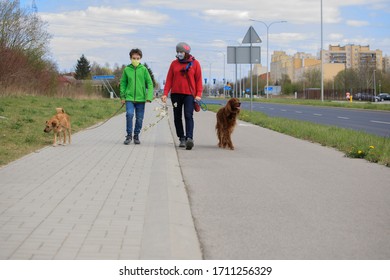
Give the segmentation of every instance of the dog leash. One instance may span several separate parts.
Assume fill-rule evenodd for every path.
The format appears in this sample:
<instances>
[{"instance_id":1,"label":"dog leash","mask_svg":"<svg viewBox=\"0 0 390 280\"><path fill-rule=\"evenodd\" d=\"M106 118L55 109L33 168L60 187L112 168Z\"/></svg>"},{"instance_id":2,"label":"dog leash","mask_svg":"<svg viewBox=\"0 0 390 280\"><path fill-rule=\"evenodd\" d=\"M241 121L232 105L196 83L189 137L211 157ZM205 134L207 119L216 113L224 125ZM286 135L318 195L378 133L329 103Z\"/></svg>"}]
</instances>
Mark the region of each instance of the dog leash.
<instances>
[{"instance_id":1,"label":"dog leash","mask_svg":"<svg viewBox=\"0 0 390 280\"><path fill-rule=\"evenodd\" d=\"M195 102L199 105L202 110L203 111L207 111L208 109L207 105L201 100L195 100Z\"/></svg>"},{"instance_id":2,"label":"dog leash","mask_svg":"<svg viewBox=\"0 0 390 280\"><path fill-rule=\"evenodd\" d=\"M83 130L91 130L99 127L103 125L109 121L111 119L118 114L120 110L124 107L125 103L122 103L121 106L116 112L103 122L96 126L85 129Z\"/></svg>"},{"instance_id":3,"label":"dog leash","mask_svg":"<svg viewBox=\"0 0 390 280\"><path fill-rule=\"evenodd\" d=\"M159 103L160 107L161 108L155 108L155 111L159 111L159 113L155 116L158 117L157 121L154 122L144 126L142 129L143 132L145 132L156 125L162 120L166 117L168 116L168 107L166 103L164 104Z\"/></svg>"},{"instance_id":4,"label":"dog leash","mask_svg":"<svg viewBox=\"0 0 390 280\"><path fill-rule=\"evenodd\" d=\"M125 104L121 104L121 107L113 114L107 119L103 122L98 125L91 127L83 129L82 130L82 131L86 130L90 130L95 129L103 125L111 119L118 114L119 111L123 108ZM72 129L73 132L77 132L79 131L75 130ZM61 126L65 128L62 124Z\"/></svg>"},{"instance_id":5,"label":"dog leash","mask_svg":"<svg viewBox=\"0 0 390 280\"><path fill-rule=\"evenodd\" d=\"M159 113L155 116L159 118L156 122L151 123L143 127L142 131L146 131L153 127L166 117L168 116L168 106L165 104L160 104L160 108L156 108L155 111L159 111ZM99 125L84 129L82 130L90 130L95 129L103 125L119 113L119 111L123 108L125 104L122 104L120 108L113 114L107 119L103 122L99 124ZM64 127L63 125L60 126ZM77 131L78 130L74 131L77 132Z\"/></svg>"}]
</instances>

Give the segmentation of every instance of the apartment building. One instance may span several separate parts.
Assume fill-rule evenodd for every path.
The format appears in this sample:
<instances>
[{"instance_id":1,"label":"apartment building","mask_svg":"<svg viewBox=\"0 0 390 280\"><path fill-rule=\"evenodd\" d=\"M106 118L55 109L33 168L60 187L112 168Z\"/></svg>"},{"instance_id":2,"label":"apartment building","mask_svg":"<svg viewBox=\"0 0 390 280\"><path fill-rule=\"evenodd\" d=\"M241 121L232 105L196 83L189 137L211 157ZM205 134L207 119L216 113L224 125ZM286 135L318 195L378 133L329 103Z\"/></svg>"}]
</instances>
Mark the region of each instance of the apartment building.
<instances>
[{"instance_id":1,"label":"apartment building","mask_svg":"<svg viewBox=\"0 0 390 280\"><path fill-rule=\"evenodd\" d=\"M385 56L384 58L383 56L383 69L386 73L390 73L390 58L389 56Z\"/></svg>"},{"instance_id":2,"label":"apartment building","mask_svg":"<svg viewBox=\"0 0 390 280\"><path fill-rule=\"evenodd\" d=\"M368 46L353 45L352 44L341 47L340 45L335 46L329 45L329 50L323 50L324 60L324 80L332 80L339 72L349 68L358 69L364 67L375 68L381 71L385 66L390 72L390 57L383 59L381 50L370 50ZM303 78L305 71L309 71L312 69L320 69L321 65L321 61L320 58L307 53L299 52L293 55L288 55L283 51L274 51L271 57L270 74L270 79L274 82L280 80L283 74L287 74L293 82L297 82Z\"/></svg>"},{"instance_id":3,"label":"apartment building","mask_svg":"<svg viewBox=\"0 0 390 280\"><path fill-rule=\"evenodd\" d=\"M364 67L374 68L380 70L384 69L383 68L382 50L370 50L369 46L363 46L351 44L345 46L335 45L329 45L329 50L323 50L324 58L324 63L342 63L346 64L346 68L350 68L357 69Z\"/></svg>"},{"instance_id":4,"label":"apartment building","mask_svg":"<svg viewBox=\"0 0 390 280\"><path fill-rule=\"evenodd\" d=\"M283 75L288 75L293 82L301 79L305 70L312 67L319 67L321 62L317 58L310 54L299 52L292 56L288 55L283 51L275 51L271 57L271 66L270 77L272 81L277 81L281 79Z\"/></svg>"}]
</instances>

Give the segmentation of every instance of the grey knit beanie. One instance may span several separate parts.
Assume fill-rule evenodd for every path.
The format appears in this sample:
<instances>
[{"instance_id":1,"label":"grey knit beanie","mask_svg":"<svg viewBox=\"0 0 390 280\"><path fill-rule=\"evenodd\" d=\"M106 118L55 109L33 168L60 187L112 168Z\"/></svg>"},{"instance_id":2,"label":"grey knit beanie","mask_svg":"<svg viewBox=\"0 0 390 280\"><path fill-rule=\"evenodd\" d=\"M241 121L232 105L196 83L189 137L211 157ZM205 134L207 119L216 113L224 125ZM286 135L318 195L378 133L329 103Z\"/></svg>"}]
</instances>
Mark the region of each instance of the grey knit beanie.
<instances>
[{"instance_id":1,"label":"grey knit beanie","mask_svg":"<svg viewBox=\"0 0 390 280\"><path fill-rule=\"evenodd\" d=\"M188 44L184 42L181 42L177 44L176 47L176 52L181 52L190 53L191 49L191 48Z\"/></svg>"}]
</instances>

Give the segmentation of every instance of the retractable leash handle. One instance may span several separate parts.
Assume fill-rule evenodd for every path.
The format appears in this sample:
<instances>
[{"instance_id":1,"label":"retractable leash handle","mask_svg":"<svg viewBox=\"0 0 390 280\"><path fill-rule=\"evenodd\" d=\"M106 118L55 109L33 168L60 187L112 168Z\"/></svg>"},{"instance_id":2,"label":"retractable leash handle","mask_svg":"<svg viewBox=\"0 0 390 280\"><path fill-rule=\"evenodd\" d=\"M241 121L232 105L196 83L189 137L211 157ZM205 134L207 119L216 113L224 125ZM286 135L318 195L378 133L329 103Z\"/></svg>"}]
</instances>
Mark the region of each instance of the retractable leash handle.
<instances>
[{"instance_id":1,"label":"retractable leash handle","mask_svg":"<svg viewBox=\"0 0 390 280\"><path fill-rule=\"evenodd\" d=\"M206 104L201 100L195 100L194 102L198 104L202 110L203 111L207 111L208 109Z\"/></svg>"}]
</instances>

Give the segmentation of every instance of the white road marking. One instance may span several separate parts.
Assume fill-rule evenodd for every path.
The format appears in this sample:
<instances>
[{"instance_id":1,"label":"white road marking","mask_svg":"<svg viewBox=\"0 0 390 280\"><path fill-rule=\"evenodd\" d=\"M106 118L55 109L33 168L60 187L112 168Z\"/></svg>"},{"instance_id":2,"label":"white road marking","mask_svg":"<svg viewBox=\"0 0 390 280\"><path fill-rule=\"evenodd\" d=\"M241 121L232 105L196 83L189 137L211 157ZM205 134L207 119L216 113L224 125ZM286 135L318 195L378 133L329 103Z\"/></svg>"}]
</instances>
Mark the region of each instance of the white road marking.
<instances>
[{"instance_id":1,"label":"white road marking","mask_svg":"<svg viewBox=\"0 0 390 280\"><path fill-rule=\"evenodd\" d=\"M338 116L337 118L342 119L347 119L347 120L351 118L346 117L342 117Z\"/></svg>"},{"instance_id":2,"label":"white road marking","mask_svg":"<svg viewBox=\"0 0 390 280\"><path fill-rule=\"evenodd\" d=\"M389 124L390 126L390 122L386 122L380 121L371 120L371 122L376 123L385 124Z\"/></svg>"},{"instance_id":3,"label":"white road marking","mask_svg":"<svg viewBox=\"0 0 390 280\"><path fill-rule=\"evenodd\" d=\"M318 116L322 116L322 114L313 113L315 114L312 115Z\"/></svg>"},{"instance_id":4,"label":"white road marking","mask_svg":"<svg viewBox=\"0 0 390 280\"><path fill-rule=\"evenodd\" d=\"M281 110L281 111L286 112L288 110L282 109Z\"/></svg>"},{"instance_id":5,"label":"white road marking","mask_svg":"<svg viewBox=\"0 0 390 280\"><path fill-rule=\"evenodd\" d=\"M240 126L247 127L251 127L255 126L255 125L243 123L239 123L238 125Z\"/></svg>"},{"instance_id":6,"label":"white road marking","mask_svg":"<svg viewBox=\"0 0 390 280\"><path fill-rule=\"evenodd\" d=\"M302 111L294 111L297 113L302 113Z\"/></svg>"}]
</instances>

